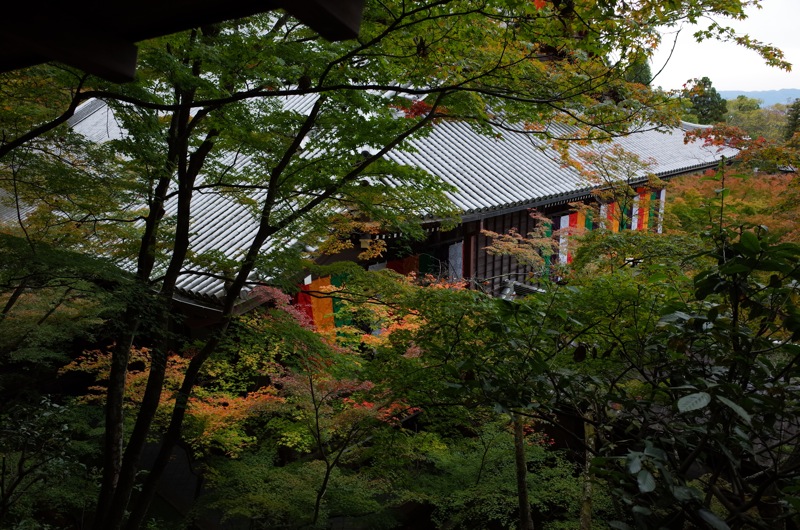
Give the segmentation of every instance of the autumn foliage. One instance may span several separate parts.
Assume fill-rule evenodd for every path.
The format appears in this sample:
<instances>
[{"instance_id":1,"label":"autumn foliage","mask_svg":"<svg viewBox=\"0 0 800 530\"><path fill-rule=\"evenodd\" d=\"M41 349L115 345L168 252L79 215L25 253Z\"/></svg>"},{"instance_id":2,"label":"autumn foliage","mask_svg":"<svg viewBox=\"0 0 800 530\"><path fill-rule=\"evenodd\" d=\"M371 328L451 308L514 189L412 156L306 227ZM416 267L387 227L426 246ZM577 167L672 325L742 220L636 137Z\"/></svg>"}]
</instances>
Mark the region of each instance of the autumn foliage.
<instances>
[{"instance_id":1,"label":"autumn foliage","mask_svg":"<svg viewBox=\"0 0 800 530\"><path fill-rule=\"evenodd\" d=\"M753 138L737 127L720 124L712 128L700 129L687 133L686 142L699 141L712 148L735 148L737 153L731 164L722 164L715 170L709 170L701 177L683 177L670 181L669 221L673 230L704 230L721 224L761 226L769 230L771 237L784 241L800 242L800 231L797 226L797 220L800 216L797 208L799 187L795 172L800 152L793 143L780 144L761 137Z\"/></svg>"}]
</instances>

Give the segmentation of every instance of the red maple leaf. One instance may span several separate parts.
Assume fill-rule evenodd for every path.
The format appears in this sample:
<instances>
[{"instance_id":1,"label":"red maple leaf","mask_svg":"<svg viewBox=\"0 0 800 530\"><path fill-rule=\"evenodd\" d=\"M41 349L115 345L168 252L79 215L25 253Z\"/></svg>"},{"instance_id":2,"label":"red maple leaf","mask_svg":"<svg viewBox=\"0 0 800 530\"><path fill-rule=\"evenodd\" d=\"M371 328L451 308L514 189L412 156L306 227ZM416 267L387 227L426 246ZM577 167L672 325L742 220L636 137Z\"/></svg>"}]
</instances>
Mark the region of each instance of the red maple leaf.
<instances>
[{"instance_id":1,"label":"red maple leaf","mask_svg":"<svg viewBox=\"0 0 800 530\"><path fill-rule=\"evenodd\" d=\"M544 8L546 4L546 0L534 0L534 6L538 9L542 9Z\"/></svg>"}]
</instances>

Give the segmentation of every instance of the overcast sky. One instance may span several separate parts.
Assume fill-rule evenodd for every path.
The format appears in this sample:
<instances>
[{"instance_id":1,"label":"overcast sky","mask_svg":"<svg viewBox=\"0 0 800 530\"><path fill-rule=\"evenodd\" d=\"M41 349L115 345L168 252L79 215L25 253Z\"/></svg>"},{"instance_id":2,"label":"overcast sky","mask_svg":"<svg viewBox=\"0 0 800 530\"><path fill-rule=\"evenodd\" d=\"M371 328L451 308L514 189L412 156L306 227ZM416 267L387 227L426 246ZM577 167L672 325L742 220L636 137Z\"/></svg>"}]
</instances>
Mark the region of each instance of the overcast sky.
<instances>
[{"instance_id":1,"label":"overcast sky","mask_svg":"<svg viewBox=\"0 0 800 530\"><path fill-rule=\"evenodd\" d=\"M755 39L778 47L783 50L786 59L794 65L792 73L766 66L758 55L732 43L721 43L714 41L695 42L692 36L697 27L686 25L680 32L674 53L664 69L653 82L653 86L660 86L666 89L679 89L688 79L709 77L717 90L774 90L784 88L800 88L800 0L762 0L762 9L750 9L748 20L740 21L720 18L720 24L736 28L738 32L748 34ZM654 56L651 67L654 75L666 63L675 34L664 34L664 41Z\"/></svg>"}]
</instances>

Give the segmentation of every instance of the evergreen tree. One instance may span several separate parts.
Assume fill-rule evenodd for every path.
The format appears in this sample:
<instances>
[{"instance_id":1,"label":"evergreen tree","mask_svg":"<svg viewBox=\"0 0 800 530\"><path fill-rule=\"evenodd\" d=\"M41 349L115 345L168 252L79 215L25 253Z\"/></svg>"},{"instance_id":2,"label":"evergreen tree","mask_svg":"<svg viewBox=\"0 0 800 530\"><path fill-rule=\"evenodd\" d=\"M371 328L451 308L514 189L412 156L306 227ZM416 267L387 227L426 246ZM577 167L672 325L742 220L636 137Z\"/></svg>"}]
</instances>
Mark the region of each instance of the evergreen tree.
<instances>
[{"instance_id":1,"label":"evergreen tree","mask_svg":"<svg viewBox=\"0 0 800 530\"><path fill-rule=\"evenodd\" d=\"M693 114L697 117L699 124L710 124L724 121L727 113L727 103L712 85L711 81L707 76L700 79L695 79L690 87L685 92L686 97L690 100L693 108Z\"/></svg>"},{"instance_id":2,"label":"evergreen tree","mask_svg":"<svg viewBox=\"0 0 800 530\"><path fill-rule=\"evenodd\" d=\"M798 98L788 107L787 120L785 132L785 140L788 141L798 132L800 132L800 98Z\"/></svg>"},{"instance_id":3,"label":"evergreen tree","mask_svg":"<svg viewBox=\"0 0 800 530\"><path fill-rule=\"evenodd\" d=\"M649 86L653 77L651 69L647 58L642 58L642 59L634 61L628 69L625 76L626 81L634 83L638 83Z\"/></svg>"}]
</instances>

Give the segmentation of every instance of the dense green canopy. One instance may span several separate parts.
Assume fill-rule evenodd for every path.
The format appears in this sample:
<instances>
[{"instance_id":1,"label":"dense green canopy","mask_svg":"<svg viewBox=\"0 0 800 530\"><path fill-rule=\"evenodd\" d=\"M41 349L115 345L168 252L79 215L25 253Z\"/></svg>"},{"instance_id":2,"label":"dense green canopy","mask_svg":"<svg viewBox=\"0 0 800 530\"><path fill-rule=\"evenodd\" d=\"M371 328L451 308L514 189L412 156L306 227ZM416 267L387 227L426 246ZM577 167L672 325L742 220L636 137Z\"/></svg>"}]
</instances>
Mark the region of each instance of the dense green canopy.
<instances>
[{"instance_id":1,"label":"dense green canopy","mask_svg":"<svg viewBox=\"0 0 800 530\"><path fill-rule=\"evenodd\" d=\"M428 133L439 120L463 120L484 133L490 123L532 134L584 141L678 120L678 104L669 96L627 76L660 42L659 28L725 15L740 19L757 0L551 0L430 0L368 2L359 38L332 44L286 15L270 14L196 29L143 43L137 80L118 86L62 65L45 65L0 76L0 183L7 206L31 208L4 227L29 254L68 261L71 251L113 258L125 264L132 276L113 279L126 289L111 289L113 304L82 267L78 278L36 277L42 298L31 300L28 275L6 274L21 257L2 254L4 316L0 325L17 326L20 319L33 329L51 321L69 303L71 307L98 292L103 304L88 303L84 332L69 335L88 341L98 336L108 356L102 457L93 462L102 475L94 524L97 529L137 528L143 523L158 480L180 437L188 402L204 366L224 341L242 290L258 271L289 284L295 282L301 246L272 245L287 235L305 234L349 244L341 226L365 229L364 222L420 236L418 211L452 214L443 186L428 174L383 160L385 152L404 148L404 139ZM213 192L245 206L259 226L253 236L228 255L193 246L192 222L196 202ZM174 298L178 278L190 272L217 278L226 287L219 306L219 327L198 342L187 342ZM104 99L127 136L100 145L72 133L65 122L90 98ZM60 357L75 358L82 348L64 340L41 345L59 351L33 360L18 351L2 350L2 371L25 374L34 365L54 373ZM732 39L760 52L768 63L786 68L779 51L713 23L697 37ZM173 384L175 407L166 412L159 408L172 349L187 352L181 382ZM147 381L129 415L131 345L146 347ZM158 457L141 485L141 454L156 419L162 419ZM334 224L330 213L349 212ZM307 106L291 107L293 98L303 99Z\"/></svg>"}]
</instances>

